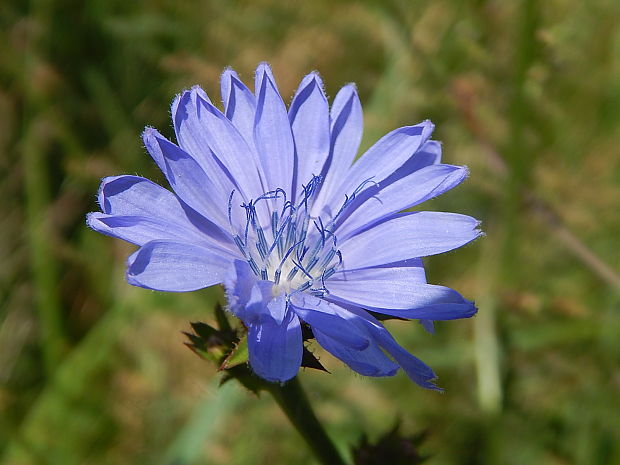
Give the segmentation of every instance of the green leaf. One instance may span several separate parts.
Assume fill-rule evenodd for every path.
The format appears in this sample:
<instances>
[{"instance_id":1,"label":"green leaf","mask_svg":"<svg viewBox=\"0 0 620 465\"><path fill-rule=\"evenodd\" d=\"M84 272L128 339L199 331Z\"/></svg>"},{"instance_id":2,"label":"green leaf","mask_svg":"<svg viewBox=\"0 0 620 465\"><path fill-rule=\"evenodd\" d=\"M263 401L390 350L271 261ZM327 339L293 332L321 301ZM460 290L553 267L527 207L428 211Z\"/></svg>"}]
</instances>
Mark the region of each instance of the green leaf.
<instances>
[{"instance_id":1,"label":"green leaf","mask_svg":"<svg viewBox=\"0 0 620 465\"><path fill-rule=\"evenodd\" d=\"M193 330L196 334L198 336L205 341L209 341L212 338L218 336L218 330L207 324L202 322L192 322L190 324Z\"/></svg>"},{"instance_id":2,"label":"green leaf","mask_svg":"<svg viewBox=\"0 0 620 465\"><path fill-rule=\"evenodd\" d=\"M220 367L220 370L224 370L232 368L238 365L247 363L249 356L248 351L248 347L247 336L243 336L237 344L232 350L226 357Z\"/></svg>"}]
</instances>

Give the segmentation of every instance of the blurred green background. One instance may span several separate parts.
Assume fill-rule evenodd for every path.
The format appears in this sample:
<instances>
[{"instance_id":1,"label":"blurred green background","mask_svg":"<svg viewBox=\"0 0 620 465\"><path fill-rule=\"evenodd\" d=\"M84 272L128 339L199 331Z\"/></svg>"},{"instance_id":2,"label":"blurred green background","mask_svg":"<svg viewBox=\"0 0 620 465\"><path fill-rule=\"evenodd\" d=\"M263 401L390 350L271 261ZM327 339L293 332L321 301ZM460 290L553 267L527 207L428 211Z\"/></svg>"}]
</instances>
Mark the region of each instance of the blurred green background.
<instances>
[{"instance_id":1,"label":"blurred green background","mask_svg":"<svg viewBox=\"0 0 620 465\"><path fill-rule=\"evenodd\" d=\"M431 209L461 212L482 219L486 237L465 248L427 261L431 282L452 286L479 303L480 314L471 320L440 323L433 337L412 321L387 323L402 344L436 369L445 395L416 388L402 373L391 379L364 379L328 356L320 358L334 374L307 371L299 375L331 435L343 450L357 441L364 430L374 440L400 418L405 433L429 430L422 451L432 456L428 464L555 464L597 465L620 463L620 27L620 3L615 0L574 1L392 0L380 1L170 0L4 0L0 8L0 465L148 464L155 465L314 463L305 446L267 395L257 399L232 384L218 390L216 372L182 345L189 321L211 321L213 301L222 297L217 289L172 296L129 287L124 281L124 261L132 247L86 229L84 213L97 209L95 197L100 178L125 172L162 180L140 143L142 127L153 124L171 138L168 105L177 92L198 82L218 101L219 73L230 64L250 83L258 61L271 62L283 96L289 100L304 73L319 69L331 98L345 82L357 82L365 111L365 148L390 129L429 118L437 124L435 138L443 141L445 162L470 166L471 176L464 185L427 205Z\"/></svg>"}]
</instances>

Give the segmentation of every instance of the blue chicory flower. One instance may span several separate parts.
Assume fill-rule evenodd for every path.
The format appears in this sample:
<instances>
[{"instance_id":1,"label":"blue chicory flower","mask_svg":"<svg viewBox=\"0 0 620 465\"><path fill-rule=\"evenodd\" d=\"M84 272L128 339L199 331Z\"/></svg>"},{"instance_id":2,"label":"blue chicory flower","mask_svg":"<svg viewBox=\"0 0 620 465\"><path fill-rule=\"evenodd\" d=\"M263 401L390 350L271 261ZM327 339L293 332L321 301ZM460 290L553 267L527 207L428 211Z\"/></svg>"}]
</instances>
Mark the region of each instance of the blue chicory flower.
<instances>
[{"instance_id":1,"label":"blue chicory flower","mask_svg":"<svg viewBox=\"0 0 620 465\"><path fill-rule=\"evenodd\" d=\"M460 214L427 211L401 212L455 187L467 177L467 168L440 163L441 145L430 139L434 125L429 121L400 128L384 136L353 164L362 136L362 110L354 84L343 86L329 107L319 75L313 72L304 77L287 112L268 64L257 66L254 95L230 68L221 76L222 113L199 86L177 95L171 109L178 146L150 127L143 132L144 145L171 185L172 192L142 177L127 175L104 178L97 198L103 212L89 213L87 223L95 230L140 246L128 259L127 281L134 286L169 292L183 292L224 284L230 309L248 328L249 362L255 373L268 381L283 382L296 376L302 359L302 323L310 326L319 345L364 376L393 376L401 367L416 384L435 390L433 370L401 347L372 313L419 321L432 332L432 321L471 317L476 311L475 305L448 287L427 284L422 258L461 247L480 236L477 220Z\"/></svg>"}]
</instances>

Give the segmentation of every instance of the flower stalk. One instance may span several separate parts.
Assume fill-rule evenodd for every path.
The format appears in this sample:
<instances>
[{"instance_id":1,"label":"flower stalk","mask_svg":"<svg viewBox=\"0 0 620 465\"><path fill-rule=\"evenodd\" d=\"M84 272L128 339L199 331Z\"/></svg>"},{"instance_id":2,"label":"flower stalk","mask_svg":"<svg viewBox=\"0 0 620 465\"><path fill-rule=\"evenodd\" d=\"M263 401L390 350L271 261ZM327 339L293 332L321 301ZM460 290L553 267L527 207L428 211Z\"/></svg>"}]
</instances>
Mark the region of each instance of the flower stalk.
<instances>
[{"instance_id":1,"label":"flower stalk","mask_svg":"<svg viewBox=\"0 0 620 465\"><path fill-rule=\"evenodd\" d=\"M326 433L322 425L316 416L304 391L297 377L283 384L269 383L267 389L291 422L306 442L320 463L324 465L346 465L335 446Z\"/></svg>"}]
</instances>

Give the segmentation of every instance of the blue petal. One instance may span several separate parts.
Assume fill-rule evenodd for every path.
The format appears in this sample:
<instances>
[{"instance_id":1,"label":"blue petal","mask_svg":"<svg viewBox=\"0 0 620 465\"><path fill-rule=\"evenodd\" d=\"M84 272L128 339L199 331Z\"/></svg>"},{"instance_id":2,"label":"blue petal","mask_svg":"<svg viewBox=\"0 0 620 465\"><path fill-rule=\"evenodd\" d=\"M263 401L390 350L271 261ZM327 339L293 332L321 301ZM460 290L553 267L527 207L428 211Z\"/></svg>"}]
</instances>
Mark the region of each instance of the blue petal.
<instances>
[{"instance_id":1,"label":"blue petal","mask_svg":"<svg viewBox=\"0 0 620 465\"><path fill-rule=\"evenodd\" d=\"M198 107L199 101L206 101L204 92L198 86L194 86L191 90L183 92L174 101L172 107L172 112L173 124L179 146L193 157L202 168L214 181L223 178L227 178L228 174L219 166L215 159L209 146L208 139L205 133L203 124L198 117ZM232 190L224 188L224 192Z\"/></svg>"},{"instance_id":2,"label":"blue petal","mask_svg":"<svg viewBox=\"0 0 620 465\"><path fill-rule=\"evenodd\" d=\"M156 240L147 243L128 258L127 280L130 284L149 289L172 292L185 292L208 287L222 282L232 262L232 257L215 248L207 248L196 245L160 240Z\"/></svg>"},{"instance_id":3,"label":"blue petal","mask_svg":"<svg viewBox=\"0 0 620 465\"><path fill-rule=\"evenodd\" d=\"M474 240L482 234L478 228L479 222L469 216L451 213L435 212L415 212L404 214L379 224L344 241L340 247L344 263L343 269L354 269L370 267L400 261L411 258L422 257L442 253L462 246Z\"/></svg>"},{"instance_id":4,"label":"blue petal","mask_svg":"<svg viewBox=\"0 0 620 465\"><path fill-rule=\"evenodd\" d=\"M416 172L432 165L439 164L441 159L441 143L433 140L428 140L406 161L397 169L379 183L380 189L385 189L393 183L402 179ZM369 183L365 189L361 194L357 194L354 202L347 206L347 212L355 208L362 202L368 199L373 192L374 183Z\"/></svg>"},{"instance_id":5,"label":"blue petal","mask_svg":"<svg viewBox=\"0 0 620 465\"><path fill-rule=\"evenodd\" d=\"M312 327L313 333L317 341L323 348L342 361L355 371L365 376L393 376L400 367L387 357L376 342L371 343L364 350L357 350L346 344L342 344L341 338L333 338L333 331L329 331L329 328L324 325L317 325ZM348 325L348 332L356 333L366 338L372 337L366 324L359 316L337 305L331 304L331 309L337 315L346 320Z\"/></svg>"},{"instance_id":6,"label":"blue petal","mask_svg":"<svg viewBox=\"0 0 620 465\"><path fill-rule=\"evenodd\" d=\"M357 291L352 288L359 287L362 294L360 297L380 298L382 297L371 297L376 292L375 288L383 288L379 292L395 293L400 291L407 292L403 287L416 286L426 286L424 267L420 266L400 267L393 267L387 266L361 269L339 271L335 273L327 280L325 284L328 288L330 294L340 291L346 296ZM371 287L368 289L362 289L366 287ZM419 259L417 263L422 262Z\"/></svg>"},{"instance_id":7,"label":"blue petal","mask_svg":"<svg viewBox=\"0 0 620 465\"><path fill-rule=\"evenodd\" d=\"M271 300L267 305L268 314L277 322L275 323L281 324L286 314L288 307L288 303L286 294L280 294Z\"/></svg>"},{"instance_id":8,"label":"blue petal","mask_svg":"<svg viewBox=\"0 0 620 465\"><path fill-rule=\"evenodd\" d=\"M293 137L285 105L278 91L269 66L265 62L256 69L256 83L255 90L257 97L257 107L254 126L254 132L255 144L257 148L267 183L267 190L283 189L287 192L291 192L294 173L294 146Z\"/></svg>"},{"instance_id":9,"label":"blue petal","mask_svg":"<svg viewBox=\"0 0 620 465\"><path fill-rule=\"evenodd\" d=\"M330 117L331 121L330 152L322 173L324 179L319 193L313 205L312 216L318 216L321 212L326 201L330 199L333 191L341 182L353 162L361 141L363 129L363 116L361 104L354 84L348 84L339 91L334 100L331 110Z\"/></svg>"},{"instance_id":10,"label":"blue petal","mask_svg":"<svg viewBox=\"0 0 620 465\"><path fill-rule=\"evenodd\" d=\"M426 275L423 262L421 258L411 258L413 259L404 260L399 262L395 262L383 265L374 266L368 269L362 269L365 270L371 270L375 276L383 276L388 277L388 279L392 278L395 274L409 280L411 283L426 284ZM347 275L354 276L349 274L355 269L347 269L335 272L332 279L346 280Z\"/></svg>"},{"instance_id":11,"label":"blue petal","mask_svg":"<svg viewBox=\"0 0 620 465\"><path fill-rule=\"evenodd\" d=\"M392 376L397 373L399 366L387 357L383 352L378 344L374 343L369 345L366 349L361 351L352 349L344 345L317 329L313 330L316 340L323 348L349 366L350 368L364 376L371 376L375 377Z\"/></svg>"},{"instance_id":12,"label":"blue petal","mask_svg":"<svg viewBox=\"0 0 620 465\"><path fill-rule=\"evenodd\" d=\"M302 80L290 106L289 117L295 144L297 167L296 189L300 189L302 185L307 184L314 175L320 175L330 150L330 124L328 103L322 89L323 84L317 73L311 73Z\"/></svg>"},{"instance_id":13,"label":"blue petal","mask_svg":"<svg viewBox=\"0 0 620 465\"><path fill-rule=\"evenodd\" d=\"M278 324L282 323L287 311L287 302L286 295L282 294L274 298L273 293L274 282L258 280L246 261L236 260L224 279L223 283L226 290L227 300L231 311L248 326L263 320L266 318L275 320Z\"/></svg>"},{"instance_id":14,"label":"blue petal","mask_svg":"<svg viewBox=\"0 0 620 465\"><path fill-rule=\"evenodd\" d=\"M98 194L98 202L103 212L110 215L139 216L167 218L175 220L183 210L178 198L168 190L149 180L138 176L123 175L119 176L107 177L103 179Z\"/></svg>"},{"instance_id":15,"label":"blue petal","mask_svg":"<svg viewBox=\"0 0 620 465\"><path fill-rule=\"evenodd\" d=\"M198 243L205 242L205 238L203 234L193 228L180 226L181 221L172 221L168 219L152 218L140 216L127 216L107 215L103 213L96 212L92 212L87 215L87 224L94 230L106 235L118 238L140 246L153 240L159 239L172 240L184 242L188 241Z\"/></svg>"},{"instance_id":16,"label":"blue petal","mask_svg":"<svg viewBox=\"0 0 620 465\"><path fill-rule=\"evenodd\" d=\"M313 329L317 329L337 343L354 350L360 351L366 349L369 345L369 341L367 336L348 321L348 314L344 313L340 314L335 305L311 295L306 294L294 296L291 301L294 310L301 319L310 325Z\"/></svg>"},{"instance_id":17,"label":"blue petal","mask_svg":"<svg viewBox=\"0 0 620 465\"><path fill-rule=\"evenodd\" d=\"M428 140L399 168L381 182L381 186L384 188L396 181L397 181L417 171L436 164L440 164L441 156L441 143L433 140Z\"/></svg>"},{"instance_id":18,"label":"blue petal","mask_svg":"<svg viewBox=\"0 0 620 465\"><path fill-rule=\"evenodd\" d=\"M143 141L148 151L155 160L173 189L189 206L220 226L227 226L227 204L229 193L222 191L221 185L216 185L193 158L179 147L166 139L156 129L148 128L143 132Z\"/></svg>"},{"instance_id":19,"label":"blue petal","mask_svg":"<svg viewBox=\"0 0 620 465\"><path fill-rule=\"evenodd\" d=\"M457 166L441 164L435 164L420 169L384 187L382 183L372 185L362 193L359 199L346 209L342 217L341 224L337 229L338 238L342 240L354 234L360 229L377 222L393 214L412 207L441 194L453 188L459 184L466 178L468 173L467 168Z\"/></svg>"},{"instance_id":20,"label":"blue petal","mask_svg":"<svg viewBox=\"0 0 620 465\"><path fill-rule=\"evenodd\" d=\"M197 110L199 119L211 150L232 177L241 191L245 193L248 198L255 198L265 192L261 176L261 170L258 156L254 149L248 145L243 137L231 122L215 107L211 104L202 100L198 100Z\"/></svg>"},{"instance_id":21,"label":"blue petal","mask_svg":"<svg viewBox=\"0 0 620 465\"><path fill-rule=\"evenodd\" d=\"M376 307L369 305L358 303L354 304L370 310L374 312L406 319L415 319L437 321L441 321L468 318L476 314L477 310L473 302L464 300L462 303L448 303L430 304L423 306L406 309L395 309ZM344 304L350 304L355 303L351 300L343 299L335 295L329 297L337 303ZM427 329L427 325L423 325Z\"/></svg>"},{"instance_id":22,"label":"blue petal","mask_svg":"<svg viewBox=\"0 0 620 465\"><path fill-rule=\"evenodd\" d=\"M266 319L274 319L269 308L269 305L273 299L272 292L273 283L268 281L254 280L254 284L251 289L250 296L246 303L242 314L238 315L246 325L250 326L252 324L257 323ZM277 323L280 324L283 317L281 317Z\"/></svg>"},{"instance_id":23,"label":"blue petal","mask_svg":"<svg viewBox=\"0 0 620 465\"><path fill-rule=\"evenodd\" d=\"M251 324L248 330L248 344L250 365L257 375L271 382L284 382L296 376L301 364L303 350L301 329L299 320L296 314L290 310L280 325L274 319L265 319L255 324Z\"/></svg>"},{"instance_id":24,"label":"blue petal","mask_svg":"<svg viewBox=\"0 0 620 465\"><path fill-rule=\"evenodd\" d=\"M472 302L466 300L457 292L447 287L414 282L419 278L415 268L371 268L334 274L326 283L330 298L383 313L404 318L440 320L463 318L472 316L476 310Z\"/></svg>"},{"instance_id":25,"label":"blue petal","mask_svg":"<svg viewBox=\"0 0 620 465\"><path fill-rule=\"evenodd\" d=\"M227 68L221 76L221 91L224 108L224 114L234 125L243 137L250 148L256 152L254 141L254 124L256 108L256 100L254 96L251 92L239 78L236 72L232 68Z\"/></svg>"},{"instance_id":26,"label":"blue petal","mask_svg":"<svg viewBox=\"0 0 620 465\"><path fill-rule=\"evenodd\" d=\"M419 152L420 153L424 154L420 161L424 158L429 158L429 164L437 164L441 163L442 154L442 150L441 143L433 140L429 140L422 146Z\"/></svg>"},{"instance_id":27,"label":"blue petal","mask_svg":"<svg viewBox=\"0 0 620 465\"><path fill-rule=\"evenodd\" d=\"M225 276L223 282L226 293L226 299L230 309L240 319L245 320L245 315L246 307L252 296L252 291L257 279L247 262L242 260L235 260Z\"/></svg>"},{"instance_id":28,"label":"blue petal","mask_svg":"<svg viewBox=\"0 0 620 465\"><path fill-rule=\"evenodd\" d=\"M434 321L432 320L424 320L424 319L419 321L420 323L423 327L428 333L433 334L435 333Z\"/></svg>"},{"instance_id":29,"label":"blue petal","mask_svg":"<svg viewBox=\"0 0 620 465\"><path fill-rule=\"evenodd\" d=\"M442 391L432 381L437 378L435 374L431 368L419 359L408 352L398 344L384 326L368 313L358 308L351 307L347 307L348 310L360 317L360 321L365 324L376 343L380 345L403 369L412 381L421 386L429 389Z\"/></svg>"},{"instance_id":30,"label":"blue petal","mask_svg":"<svg viewBox=\"0 0 620 465\"><path fill-rule=\"evenodd\" d=\"M328 204L331 214L335 215L347 196L350 196L366 182L379 183L391 175L416 153L420 148L431 136L434 126L429 120L417 125L404 127L395 130L384 136L367 151L351 168L347 174L343 177L342 182L338 188L334 190Z\"/></svg>"},{"instance_id":31,"label":"blue petal","mask_svg":"<svg viewBox=\"0 0 620 465\"><path fill-rule=\"evenodd\" d=\"M198 116L198 106L207 101L202 97L203 93L197 85L190 91L186 91L176 98L172 108L174 127L180 147L192 157L209 177L216 187L219 193L218 198L226 198L222 203L226 209L228 198L233 191L243 198L242 202L247 202L248 198L240 190L235 179L222 163L213 153L209 145L209 141L203 123ZM237 215L242 212L240 208L234 208L232 214Z\"/></svg>"},{"instance_id":32,"label":"blue petal","mask_svg":"<svg viewBox=\"0 0 620 465\"><path fill-rule=\"evenodd\" d=\"M184 119L188 117L186 110L184 107L187 103L186 101L191 98L191 94L189 91L185 91L175 96L171 105L171 114L175 131L182 125ZM204 90L200 88L201 87L197 85L192 87L192 89L196 95L205 100L210 102L210 99ZM185 103L181 104L183 100Z\"/></svg>"},{"instance_id":33,"label":"blue petal","mask_svg":"<svg viewBox=\"0 0 620 465\"><path fill-rule=\"evenodd\" d=\"M433 382L437 377L431 368L419 359L411 354L399 345L385 328L379 324L378 326L373 325L376 340L395 360L403 369L410 379L420 386L428 389L442 391L442 389L436 386Z\"/></svg>"},{"instance_id":34,"label":"blue petal","mask_svg":"<svg viewBox=\"0 0 620 465\"><path fill-rule=\"evenodd\" d=\"M233 244L229 237L217 226L187 206L169 191L146 179L136 176L120 176L104 178L99 191L98 200L102 210L106 215L145 218L148 224L152 224L158 231L167 224L176 237L179 229L188 230L188 236L183 242L194 240L212 243L232 251ZM125 229L122 234L139 234L133 239L123 239L141 245L143 240L137 238L147 231ZM112 225L108 221L105 225L97 221L103 217L95 216L91 225L95 230L99 227L105 229ZM115 223L120 227L138 226L137 218ZM167 239L168 235L159 236L154 231L152 239ZM202 234L199 240L196 234L199 230Z\"/></svg>"},{"instance_id":35,"label":"blue petal","mask_svg":"<svg viewBox=\"0 0 620 465\"><path fill-rule=\"evenodd\" d=\"M221 175L227 176L236 188L245 195L245 200L258 197L265 191L262 184L258 156L254 150L248 146L243 137L230 121L215 107L209 102L201 98L197 89L193 88L186 99L182 97L179 106L179 113L183 110L188 115L180 123L178 137L181 146L195 158L211 178ZM231 189L226 192L230 194Z\"/></svg>"}]
</instances>

